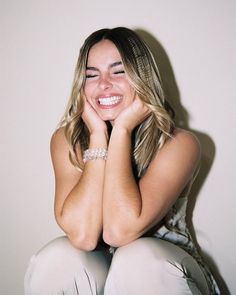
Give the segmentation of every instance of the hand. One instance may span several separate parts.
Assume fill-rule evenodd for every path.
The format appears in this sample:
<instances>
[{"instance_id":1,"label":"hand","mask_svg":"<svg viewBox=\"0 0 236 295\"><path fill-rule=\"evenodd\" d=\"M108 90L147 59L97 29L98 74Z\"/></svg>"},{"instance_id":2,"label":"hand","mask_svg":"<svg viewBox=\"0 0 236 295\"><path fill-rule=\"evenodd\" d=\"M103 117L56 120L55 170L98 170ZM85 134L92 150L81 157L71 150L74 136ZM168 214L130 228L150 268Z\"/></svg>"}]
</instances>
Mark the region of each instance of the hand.
<instances>
[{"instance_id":1,"label":"hand","mask_svg":"<svg viewBox=\"0 0 236 295\"><path fill-rule=\"evenodd\" d=\"M142 122L151 114L151 110L147 107L139 97L136 93L133 103L121 112L115 120L114 125L115 126L122 127L126 129L130 132L138 125Z\"/></svg>"},{"instance_id":2,"label":"hand","mask_svg":"<svg viewBox=\"0 0 236 295\"><path fill-rule=\"evenodd\" d=\"M84 98L84 110L82 114L82 118L88 128L90 132L90 134L95 133L100 133L102 132L107 133L107 127L106 123L102 120L94 109L91 105L87 100L88 99Z\"/></svg>"}]
</instances>

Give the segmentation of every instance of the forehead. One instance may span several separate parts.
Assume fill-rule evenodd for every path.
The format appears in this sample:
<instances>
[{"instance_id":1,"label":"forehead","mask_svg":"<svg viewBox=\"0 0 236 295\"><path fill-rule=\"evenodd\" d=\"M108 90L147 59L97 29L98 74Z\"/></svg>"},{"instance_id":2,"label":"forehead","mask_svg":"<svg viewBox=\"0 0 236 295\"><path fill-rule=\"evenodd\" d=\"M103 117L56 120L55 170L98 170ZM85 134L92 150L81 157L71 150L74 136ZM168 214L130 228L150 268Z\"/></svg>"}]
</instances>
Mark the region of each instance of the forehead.
<instances>
[{"instance_id":1,"label":"forehead","mask_svg":"<svg viewBox=\"0 0 236 295\"><path fill-rule=\"evenodd\" d=\"M90 65L94 64L93 65L101 63L105 63L107 64L115 62L121 61L121 56L117 48L114 44L114 43L109 40L103 40L101 41L100 41L91 47L90 51L89 51L87 64Z\"/></svg>"}]
</instances>

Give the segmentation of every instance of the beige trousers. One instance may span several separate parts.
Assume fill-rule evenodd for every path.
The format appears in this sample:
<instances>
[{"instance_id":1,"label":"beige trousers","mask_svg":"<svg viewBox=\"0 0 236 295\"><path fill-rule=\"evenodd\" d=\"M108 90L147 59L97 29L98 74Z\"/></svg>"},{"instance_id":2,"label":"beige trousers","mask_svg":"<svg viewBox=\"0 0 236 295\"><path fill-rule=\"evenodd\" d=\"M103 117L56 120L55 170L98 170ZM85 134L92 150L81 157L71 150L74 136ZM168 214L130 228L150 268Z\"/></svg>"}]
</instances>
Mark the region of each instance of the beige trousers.
<instances>
[{"instance_id":1,"label":"beige trousers","mask_svg":"<svg viewBox=\"0 0 236 295\"><path fill-rule=\"evenodd\" d=\"M206 280L199 266L191 256L178 247L168 242L154 238L141 238L117 249L112 258L106 251L100 250L89 252L85 252L74 248L66 237L61 237L54 240L47 245L37 254L32 257L25 276L25 295L96 295L156 295L160 294L165 295L178 295L197 294L208 295L209 292Z\"/></svg>"}]
</instances>

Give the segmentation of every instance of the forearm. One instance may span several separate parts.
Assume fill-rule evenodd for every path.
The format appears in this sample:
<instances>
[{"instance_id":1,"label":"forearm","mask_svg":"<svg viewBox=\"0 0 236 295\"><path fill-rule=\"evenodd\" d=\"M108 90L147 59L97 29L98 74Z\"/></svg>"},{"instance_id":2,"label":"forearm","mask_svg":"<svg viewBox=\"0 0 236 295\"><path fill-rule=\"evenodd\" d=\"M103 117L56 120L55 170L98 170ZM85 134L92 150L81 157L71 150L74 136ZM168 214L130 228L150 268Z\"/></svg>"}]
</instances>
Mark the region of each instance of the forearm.
<instances>
[{"instance_id":1,"label":"forearm","mask_svg":"<svg viewBox=\"0 0 236 295\"><path fill-rule=\"evenodd\" d=\"M102 159L88 160L85 164L83 172L78 182L66 198L62 208L60 216L61 226L71 240L79 247L85 245L85 248L94 248L101 234L102 228L102 205L103 185L104 179L105 161ZM92 134L90 137L90 144L89 148L107 148L107 139L105 135L101 134Z\"/></svg>"},{"instance_id":2,"label":"forearm","mask_svg":"<svg viewBox=\"0 0 236 295\"><path fill-rule=\"evenodd\" d=\"M106 163L105 174L104 196L103 207L103 216L104 222L103 226L104 230L104 239L108 241L112 240L118 236L127 234L130 229L138 219L141 213L142 205L142 201L139 189L132 171L131 154L131 134L126 129L118 128L120 129L113 128L112 134L110 139L108 153L108 158Z\"/></svg>"}]
</instances>

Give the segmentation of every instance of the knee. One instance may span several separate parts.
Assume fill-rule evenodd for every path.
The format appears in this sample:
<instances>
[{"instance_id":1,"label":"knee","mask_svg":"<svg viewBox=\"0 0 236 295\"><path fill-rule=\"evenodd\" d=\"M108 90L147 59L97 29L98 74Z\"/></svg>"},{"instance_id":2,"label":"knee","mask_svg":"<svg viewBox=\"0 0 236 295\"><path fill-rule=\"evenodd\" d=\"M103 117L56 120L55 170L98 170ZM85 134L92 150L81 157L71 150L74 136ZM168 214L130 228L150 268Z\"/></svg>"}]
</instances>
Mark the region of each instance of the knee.
<instances>
[{"instance_id":1,"label":"knee","mask_svg":"<svg viewBox=\"0 0 236 295\"><path fill-rule=\"evenodd\" d=\"M121 247L117 249L114 255L109 273L109 280L110 284L115 281L119 281L122 284L130 285L130 281L136 282L139 286L139 290L144 289L149 286L153 287L151 294L158 294L153 291L158 290L159 294L165 294L167 290L170 294L183 294L185 289L189 290L188 284L192 283L192 286L198 285L200 290L207 290L207 288L206 281L202 272L196 261L182 249L168 242L154 238L148 237L138 239L127 245ZM172 289L171 285L180 291L177 293ZM192 287L196 290L198 287ZM206 292L202 294L209 294Z\"/></svg>"},{"instance_id":2,"label":"knee","mask_svg":"<svg viewBox=\"0 0 236 295\"><path fill-rule=\"evenodd\" d=\"M166 257L167 257L167 249L163 243L163 241L158 239L149 237L144 237L146 238L140 238L128 244L117 249L114 256L113 260L114 262L118 261L121 262L123 261L127 263L127 257L130 263L131 260L133 263L141 261L142 259L143 261L162 260Z\"/></svg>"},{"instance_id":3,"label":"knee","mask_svg":"<svg viewBox=\"0 0 236 295\"><path fill-rule=\"evenodd\" d=\"M145 268L147 266L150 268L152 264L156 265L164 262L163 261L165 256L165 249L163 245L162 246L162 241L160 241L155 238L140 238L124 246L117 248L117 249L113 257L110 272L114 270L117 274L119 269L126 269L126 274L128 272L133 273L134 268L137 270L141 268ZM121 273L122 276L122 270Z\"/></svg>"},{"instance_id":4,"label":"knee","mask_svg":"<svg viewBox=\"0 0 236 295\"><path fill-rule=\"evenodd\" d=\"M115 251L106 283L105 294L115 294L167 294L159 292L159 283L161 279L162 271L165 261L163 257L163 243L155 238L140 238L124 246L120 247Z\"/></svg>"},{"instance_id":5,"label":"knee","mask_svg":"<svg viewBox=\"0 0 236 295\"><path fill-rule=\"evenodd\" d=\"M117 249L112 260L112 266L115 268L123 268L132 270L136 268L148 268L150 269L155 268L155 269L159 268L163 270L167 268L170 269L174 266L179 265L191 265L198 266L197 262L187 253L179 247L173 244L163 240L155 238L149 237L143 237L145 238L140 238L128 244ZM191 261L191 263L185 263L185 261Z\"/></svg>"},{"instance_id":6,"label":"knee","mask_svg":"<svg viewBox=\"0 0 236 295\"><path fill-rule=\"evenodd\" d=\"M26 272L25 277L25 289L26 295L31 294L43 294L43 288L50 288L50 285L54 289L59 285L63 283L67 278L67 276L72 274L79 267L77 262L79 258L82 262L86 256L86 252L81 251L73 247L67 237L61 237L52 241L42 248L37 254L32 257Z\"/></svg>"},{"instance_id":7,"label":"knee","mask_svg":"<svg viewBox=\"0 0 236 295\"><path fill-rule=\"evenodd\" d=\"M66 236L56 238L47 244L36 254L37 260L41 260L56 259L63 259L64 255L69 256L74 255L78 255L78 253L84 253L84 251L79 250L72 245L70 241Z\"/></svg>"},{"instance_id":8,"label":"knee","mask_svg":"<svg viewBox=\"0 0 236 295\"><path fill-rule=\"evenodd\" d=\"M30 264L34 264L34 268L37 269L50 269L50 265L55 267L60 266L63 262L67 261L68 263L73 262L76 258L80 257L81 258L86 255L86 252L79 250L72 246L72 245L67 237L63 236L55 239L44 246L39 252L34 255L30 263Z\"/></svg>"},{"instance_id":9,"label":"knee","mask_svg":"<svg viewBox=\"0 0 236 295\"><path fill-rule=\"evenodd\" d=\"M54 240L41 249L37 254L33 256L26 272L24 284L26 295L43 294L78 294L77 290L82 290L83 294L89 294L92 287L92 289L94 294L102 294L103 288L110 264L110 257L103 250L99 250L90 252L80 250L72 246L72 245L67 237L61 237Z\"/></svg>"}]
</instances>

